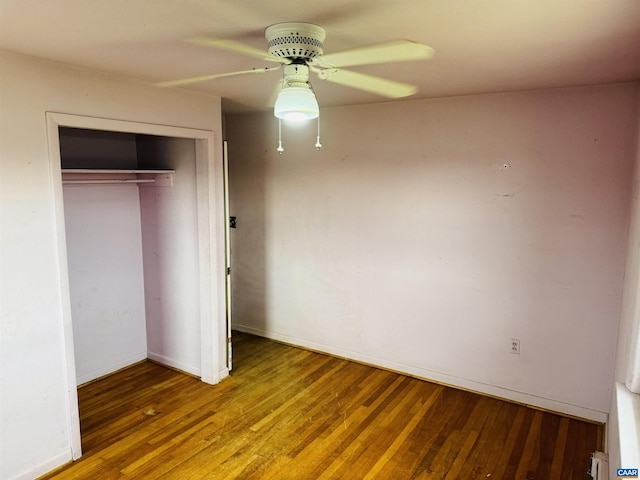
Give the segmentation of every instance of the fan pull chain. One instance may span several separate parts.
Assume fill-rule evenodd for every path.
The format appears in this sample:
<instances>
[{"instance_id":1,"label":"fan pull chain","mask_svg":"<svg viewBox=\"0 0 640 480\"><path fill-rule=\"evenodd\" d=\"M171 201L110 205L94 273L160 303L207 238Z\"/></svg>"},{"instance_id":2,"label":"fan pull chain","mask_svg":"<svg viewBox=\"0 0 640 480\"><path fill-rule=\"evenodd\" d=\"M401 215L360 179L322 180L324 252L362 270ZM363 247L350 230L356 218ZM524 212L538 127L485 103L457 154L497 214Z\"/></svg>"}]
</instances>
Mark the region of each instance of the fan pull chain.
<instances>
[{"instance_id":1,"label":"fan pull chain","mask_svg":"<svg viewBox=\"0 0 640 480\"><path fill-rule=\"evenodd\" d=\"M318 151L322 146L320 142L320 117L318 114L317 121L317 140L315 146Z\"/></svg>"},{"instance_id":2,"label":"fan pull chain","mask_svg":"<svg viewBox=\"0 0 640 480\"><path fill-rule=\"evenodd\" d=\"M282 145L282 119L278 118L278 146L276 150L279 154L283 154L284 149ZM320 126L319 115L317 118L317 138L315 146L318 151L323 146L320 142Z\"/></svg>"},{"instance_id":3,"label":"fan pull chain","mask_svg":"<svg viewBox=\"0 0 640 480\"><path fill-rule=\"evenodd\" d=\"M281 154L284 150L282 146L281 133L281 126L282 120L278 118L279 128L278 146L277 149L278 153Z\"/></svg>"}]
</instances>

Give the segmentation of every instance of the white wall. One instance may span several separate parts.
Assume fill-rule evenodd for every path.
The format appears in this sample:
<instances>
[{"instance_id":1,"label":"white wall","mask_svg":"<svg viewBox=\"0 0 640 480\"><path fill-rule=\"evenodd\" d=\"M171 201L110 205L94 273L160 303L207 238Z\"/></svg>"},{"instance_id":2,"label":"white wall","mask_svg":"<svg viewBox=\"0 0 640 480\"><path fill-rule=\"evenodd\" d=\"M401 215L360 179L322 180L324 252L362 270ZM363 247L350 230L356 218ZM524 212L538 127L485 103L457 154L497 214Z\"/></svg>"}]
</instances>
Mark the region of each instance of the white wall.
<instances>
[{"instance_id":1,"label":"white wall","mask_svg":"<svg viewBox=\"0 0 640 480\"><path fill-rule=\"evenodd\" d=\"M145 313L140 206L138 187L134 185L69 185L64 187L64 209L65 217L76 373L78 385L89 381L141 360L147 358L147 343Z\"/></svg>"},{"instance_id":2,"label":"white wall","mask_svg":"<svg viewBox=\"0 0 640 480\"><path fill-rule=\"evenodd\" d=\"M68 408L69 396L76 393L67 391L68 376L62 317L62 304L56 227L45 115L49 111L216 131L216 144L211 146L221 160L220 98L186 93L178 90L155 88L147 84L37 60L0 51L0 277L1 333L0 356L0 478L33 478L71 459L71 434ZM212 300L219 314L224 315L224 288ZM223 238L222 227L211 227L217 238ZM223 363L225 352L221 348L218 357ZM221 190L212 193L221 198Z\"/></svg>"},{"instance_id":3,"label":"white wall","mask_svg":"<svg viewBox=\"0 0 640 480\"><path fill-rule=\"evenodd\" d=\"M620 308L637 116L637 85L622 85L409 101L367 106L321 108L323 149L315 151L315 124L297 129L283 127L284 154L277 155L277 123L271 114L229 116L226 123L230 159L231 213L239 219L233 235L234 324L237 328L467 388L603 422L609 409ZM521 339L521 355L509 354L510 338Z\"/></svg>"},{"instance_id":4,"label":"white wall","mask_svg":"<svg viewBox=\"0 0 640 480\"><path fill-rule=\"evenodd\" d=\"M631 207L631 218L628 236L623 303L622 308L620 329L619 333L615 380L622 383L633 384L631 358L635 352L640 318L638 290L640 286L640 166L640 126L636 124L636 138L637 143L635 169L633 177L633 193ZM640 124L640 100L637 104L639 122Z\"/></svg>"},{"instance_id":5,"label":"white wall","mask_svg":"<svg viewBox=\"0 0 640 480\"><path fill-rule=\"evenodd\" d=\"M148 357L196 375L200 375L201 367L199 298L199 280L196 187L195 142L191 139L164 138L154 137L153 155L157 165L175 170L172 188L140 187L140 205L142 213L142 248L144 264L145 298L147 325Z\"/></svg>"},{"instance_id":6,"label":"white wall","mask_svg":"<svg viewBox=\"0 0 640 480\"><path fill-rule=\"evenodd\" d=\"M638 340L640 336L640 312L639 308L640 270L640 98L636 102L638 114L635 126L636 130L636 151L635 170L633 176L633 191L631 207L631 217L628 236L624 284L624 291L618 337L617 356L611 405L611 415L607 427L607 437L610 472L610 477L615 478L615 468L636 468L628 465L637 465L640 457L640 395L632 393L627 387L632 385L634 366L632 365L633 359L640 347Z\"/></svg>"}]
</instances>

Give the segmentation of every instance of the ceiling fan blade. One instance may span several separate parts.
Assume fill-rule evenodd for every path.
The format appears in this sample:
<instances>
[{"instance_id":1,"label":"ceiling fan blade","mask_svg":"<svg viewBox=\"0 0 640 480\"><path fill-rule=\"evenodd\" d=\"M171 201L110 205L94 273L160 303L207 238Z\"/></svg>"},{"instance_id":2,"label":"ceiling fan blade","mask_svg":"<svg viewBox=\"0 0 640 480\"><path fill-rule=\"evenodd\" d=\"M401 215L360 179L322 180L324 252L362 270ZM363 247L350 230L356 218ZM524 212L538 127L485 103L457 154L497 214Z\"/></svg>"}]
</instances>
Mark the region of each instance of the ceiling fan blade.
<instances>
[{"instance_id":1,"label":"ceiling fan blade","mask_svg":"<svg viewBox=\"0 0 640 480\"><path fill-rule=\"evenodd\" d=\"M280 65L275 67L255 69L217 74L194 77L161 82L154 84L159 87L170 87L189 84L221 78L240 75L264 73L280 69Z\"/></svg>"},{"instance_id":2,"label":"ceiling fan blade","mask_svg":"<svg viewBox=\"0 0 640 480\"><path fill-rule=\"evenodd\" d=\"M435 53L434 49L426 45L416 42L408 40L398 40L324 55L312 60L313 64L325 67L341 67L410 61L423 60L431 58Z\"/></svg>"},{"instance_id":3,"label":"ceiling fan blade","mask_svg":"<svg viewBox=\"0 0 640 480\"><path fill-rule=\"evenodd\" d=\"M282 57L278 57L260 49L233 40L225 39L218 39L200 36L186 40L190 43L207 46L233 51L256 58L269 61L287 64L291 63L290 59Z\"/></svg>"},{"instance_id":4,"label":"ceiling fan blade","mask_svg":"<svg viewBox=\"0 0 640 480\"><path fill-rule=\"evenodd\" d=\"M400 98L412 95L417 92L417 87L407 84L383 78L351 71L347 70L331 69L327 69L318 71L319 78L343 85L362 90L372 93L390 98Z\"/></svg>"}]
</instances>

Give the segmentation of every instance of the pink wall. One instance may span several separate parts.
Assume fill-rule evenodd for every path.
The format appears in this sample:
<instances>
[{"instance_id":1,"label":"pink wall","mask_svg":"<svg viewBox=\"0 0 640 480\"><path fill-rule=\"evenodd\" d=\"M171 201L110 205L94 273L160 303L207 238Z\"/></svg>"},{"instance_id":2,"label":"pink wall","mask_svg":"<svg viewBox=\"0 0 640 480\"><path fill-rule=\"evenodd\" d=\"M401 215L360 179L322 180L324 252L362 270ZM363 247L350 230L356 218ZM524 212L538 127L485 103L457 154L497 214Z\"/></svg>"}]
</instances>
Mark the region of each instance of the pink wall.
<instances>
[{"instance_id":1,"label":"pink wall","mask_svg":"<svg viewBox=\"0 0 640 480\"><path fill-rule=\"evenodd\" d=\"M147 357L140 208L137 185L73 185L64 187L64 203L68 261L77 384L82 384L141 360Z\"/></svg>"},{"instance_id":2,"label":"pink wall","mask_svg":"<svg viewBox=\"0 0 640 480\"><path fill-rule=\"evenodd\" d=\"M144 267L147 341L148 347L148 357L159 362L199 376L201 372L200 323L200 295L199 282L200 268L198 254L198 228L196 198L196 180L195 143L193 139L163 138L155 137L154 160L159 164L175 170L172 188L140 187L140 202L142 213L142 236Z\"/></svg>"},{"instance_id":3,"label":"pink wall","mask_svg":"<svg viewBox=\"0 0 640 480\"><path fill-rule=\"evenodd\" d=\"M630 200L630 177L634 161L637 85L625 85L475 96L321 109L323 150L315 151L315 125L283 129L285 153L277 155L277 123L271 114L230 116L227 120L231 177L231 214L239 218L232 240L234 272L234 323L237 328L459 386L603 422L609 408L621 295ZM509 354L510 338L521 339L521 355Z\"/></svg>"}]
</instances>

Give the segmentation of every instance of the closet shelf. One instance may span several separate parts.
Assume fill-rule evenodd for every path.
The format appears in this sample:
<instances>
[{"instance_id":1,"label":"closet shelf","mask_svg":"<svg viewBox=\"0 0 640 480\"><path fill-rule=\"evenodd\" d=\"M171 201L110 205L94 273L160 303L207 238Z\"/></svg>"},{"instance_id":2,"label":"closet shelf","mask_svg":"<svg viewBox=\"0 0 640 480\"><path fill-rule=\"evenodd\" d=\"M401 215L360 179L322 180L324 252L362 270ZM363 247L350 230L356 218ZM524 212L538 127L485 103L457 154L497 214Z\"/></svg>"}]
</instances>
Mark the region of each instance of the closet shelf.
<instances>
[{"instance_id":1,"label":"closet shelf","mask_svg":"<svg viewBox=\"0 0 640 480\"><path fill-rule=\"evenodd\" d=\"M137 184L149 186L173 186L173 176L175 170L122 169L62 169L62 181L63 185L76 185L99 184L105 185L128 184Z\"/></svg>"}]
</instances>

